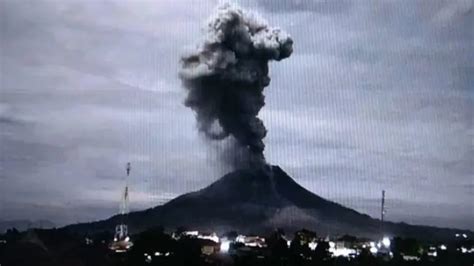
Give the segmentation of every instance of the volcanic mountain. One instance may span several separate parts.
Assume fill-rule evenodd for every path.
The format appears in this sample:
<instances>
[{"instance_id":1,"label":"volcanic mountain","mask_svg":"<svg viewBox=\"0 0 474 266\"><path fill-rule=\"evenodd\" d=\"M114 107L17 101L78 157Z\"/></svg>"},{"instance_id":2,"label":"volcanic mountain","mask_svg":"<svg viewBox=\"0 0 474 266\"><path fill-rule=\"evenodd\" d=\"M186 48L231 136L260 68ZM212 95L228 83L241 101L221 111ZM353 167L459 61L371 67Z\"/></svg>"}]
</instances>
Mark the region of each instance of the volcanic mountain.
<instances>
[{"instance_id":1,"label":"volcanic mountain","mask_svg":"<svg viewBox=\"0 0 474 266\"><path fill-rule=\"evenodd\" d=\"M229 173L207 187L198 191L182 195L161 206L142 211L130 213L126 219L131 231L138 232L160 225L171 230L182 226L186 228L210 231L223 232L233 230L245 233L267 232L279 227L291 232L304 228L314 230L321 235L349 234L366 237L373 237L380 236L381 230L381 225L380 221L341 205L327 200L316 195L299 185L278 166L269 166L264 168L239 170ZM423 226L416 226L400 223L385 222L383 226L384 232L395 235L436 239L447 239L454 235L455 230ZM76 232L92 232L113 230L115 225L119 223L123 217L115 216L107 220L83 224L72 225L65 228Z\"/></svg>"}]
</instances>

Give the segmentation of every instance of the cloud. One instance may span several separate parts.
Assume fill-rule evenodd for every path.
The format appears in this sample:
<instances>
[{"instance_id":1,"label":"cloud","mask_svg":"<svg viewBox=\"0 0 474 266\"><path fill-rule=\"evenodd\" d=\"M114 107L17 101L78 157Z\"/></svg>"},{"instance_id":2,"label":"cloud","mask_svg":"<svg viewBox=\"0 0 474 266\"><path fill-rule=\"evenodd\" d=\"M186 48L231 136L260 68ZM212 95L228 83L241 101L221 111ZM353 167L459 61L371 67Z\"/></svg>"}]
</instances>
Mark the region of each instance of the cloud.
<instances>
[{"instance_id":1,"label":"cloud","mask_svg":"<svg viewBox=\"0 0 474 266\"><path fill-rule=\"evenodd\" d=\"M205 148L194 134L185 134L194 127L192 114L184 110L182 92L177 80L177 56L183 44L192 40L192 35L176 35L175 29L199 28L197 21L210 7L196 1L183 3L159 2L125 3L79 2L61 3L46 1L2 1L1 61L0 121L2 129L0 137L0 194L2 218L28 218L31 209L40 205L49 218L63 223L76 221L67 209L77 210L76 216L103 218L115 211L123 179L124 162L132 161L138 178L131 180L136 195L168 195L198 189L221 173L209 165L210 161L203 155ZM186 172L176 177L178 169L165 163L180 164L187 160L201 172ZM183 5L200 7L173 17L182 21L170 22L170 9L183 10ZM163 202L151 196L148 203L136 202L131 208L144 208ZM105 212L84 213L92 205ZM90 193L98 187L103 188L104 193ZM160 180L168 181L179 179L182 183L175 181L162 184ZM63 211L48 211L61 207ZM33 216L41 216L41 212L35 212Z\"/></svg>"},{"instance_id":2,"label":"cloud","mask_svg":"<svg viewBox=\"0 0 474 266\"><path fill-rule=\"evenodd\" d=\"M472 157L473 147L470 143L473 127L471 116L474 100L470 89L474 84L466 73L473 69L472 56L468 52L472 47L472 35L466 26L474 18L469 12L459 12L442 25L432 17L452 4L445 1L430 2L428 6L417 2L387 1L374 6L362 4L352 5L350 12L331 16L296 14L291 10L271 15L271 20L277 20L291 33L295 43L295 56L283 66L272 66L273 84L267 91L268 108L262 113L269 129L267 137L267 157L289 171L296 179L314 192L366 212L357 202L359 198L377 202L381 189L389 190L390 196L403 203L390 219L403 220L412 215L418 224L424 218L416 214L424 212L427 198L439 205L452 204L464 210L472 209L471 196L466 190L464 184L472 179ZM472 220L473 212L467 212L466 216L454 222L449 213L443 213L437 222L423 214L429 223L442 226L451 223L468 228L468 216Z\"/></svg>"},{"instance_id":3,"label":"cloud","mask_svg":"<svg viewBox=\"0 0 474 266\"><path fill-rule=\"evenodd\" d=\"M351 1L341 0L343 1L319 0L258 0L257 2L263 7L269 11L274 12L280 12L284 13L289 12L313 12L319 14L324 14L328 15L346 12L351 6Z\"/></svg>"}]
</instances>

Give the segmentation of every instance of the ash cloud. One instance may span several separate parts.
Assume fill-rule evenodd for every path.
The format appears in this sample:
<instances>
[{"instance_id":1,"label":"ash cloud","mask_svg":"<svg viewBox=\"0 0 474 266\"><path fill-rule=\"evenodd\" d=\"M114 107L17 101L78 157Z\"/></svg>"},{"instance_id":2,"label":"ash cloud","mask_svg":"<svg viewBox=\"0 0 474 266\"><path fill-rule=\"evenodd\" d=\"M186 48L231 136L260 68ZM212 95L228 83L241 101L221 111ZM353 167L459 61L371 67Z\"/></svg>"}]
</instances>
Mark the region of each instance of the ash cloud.
<instances>
[{"instance_id":1,"label":"ash cloud","mask_svg":"<svg viewBox=\"0 0 474 266\"><path fill-rule=\"evenodd\" d=\"M221 157L234 168L251 167L265 164L265 159L263 153L265 145L263 141L267 132L262 120L258 119L258 113L265 104L264 89L270 82L268 63L272 60L279 61L291 55L293 42L290 36L279 28L273 28L255 14L243 11L238 6L227 3L218 7L208 21L204 30L203 39L194 50L182 56L179 76L188 94L185 100L185 105L195 111L198 130L209 140L223 143L225 153Z\"/></svg>"}]
</instances>

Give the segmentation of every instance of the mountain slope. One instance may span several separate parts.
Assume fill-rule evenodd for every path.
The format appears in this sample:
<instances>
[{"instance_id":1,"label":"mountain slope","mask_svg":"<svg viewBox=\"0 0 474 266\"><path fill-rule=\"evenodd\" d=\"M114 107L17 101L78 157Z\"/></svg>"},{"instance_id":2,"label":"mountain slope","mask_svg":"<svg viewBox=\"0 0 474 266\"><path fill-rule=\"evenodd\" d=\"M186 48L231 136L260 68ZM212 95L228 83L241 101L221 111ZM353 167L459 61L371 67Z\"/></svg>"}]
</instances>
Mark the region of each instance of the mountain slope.
<instances>
[{"instance_id":1,"label":"mountain slope","mask_svg":"<svg viewBox=\"0 0 474 266\"><path fill-rule=\"evenodd\" d=\"M39 220L35 221L25 220L0 220L0 233L3 233L10 229L16 228L19 231L24 231L31 228L39 228L43 229L52 228L56 226L53 222L46 220Z\"/></svg>"},{"instance_id":2,"label":"mountain slope","mask_svg":"<svg viewBox=\"0 0 474 266\"><path fill-rule=\"evenodd\" d=\"M310 192L298 184L281 169L277 166L270 166L265 169L253 169L239 170L226 175L204 189L179 196L164 205L143 211L131 213L127 218L127 222L131 231L142 231L154 226L159 225L172 229L182 226L194 229L223 232L229 230L236 230L246 233L268 231L277 228L283 228L290 231L306 228L314 230L321 235L330 234L350 234L368 237L373 237L380 234L380 222L377 220L336 203L324 199ZM414 226L387 222L383 225L385 231L392 234L424 238L447 238L453 235L454 230L420 226ZM81 232L111 230L120 222L121 217L115 216L107 220L86 224L71 225L65 229Z\"/></svg>"}]
</instances>

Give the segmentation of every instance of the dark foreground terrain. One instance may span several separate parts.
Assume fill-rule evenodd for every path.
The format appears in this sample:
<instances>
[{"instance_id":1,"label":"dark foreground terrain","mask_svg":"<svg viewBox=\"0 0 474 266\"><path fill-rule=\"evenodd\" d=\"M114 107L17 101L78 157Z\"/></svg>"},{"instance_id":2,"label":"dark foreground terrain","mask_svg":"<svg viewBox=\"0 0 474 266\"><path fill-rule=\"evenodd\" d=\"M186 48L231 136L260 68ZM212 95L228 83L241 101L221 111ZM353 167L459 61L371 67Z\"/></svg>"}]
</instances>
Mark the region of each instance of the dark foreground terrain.
<instances>
[{"instance_id":1,"label":"dark foreground terrain","mask_svg":"<svg viewBox=\"0 0 474 266\"><path fill-rule=\"evenodd\" d=\"M156 228L132 236L135 245L126 253L117 253L110 250L109 245L112 235L105 233L85 236L67 233L62 230L31 230L21 233L15 230L10 230L5 234L0 236L0 266L97 266L128 265L132 266L147 265L181 265L185 266L202 265L266 265L270 266L283 265L287 266L308 265L413 265L473 266L474 261L474 253L460 252L461 247L472 250L473 246L473 241L465 239L450 243L446 248L441 251L438 247L436 256L429 255L430 247L435 243L423 243L413 239L393 238L390 250L391 254L374 254L367 248L361 248L357 255L348 257L331 255L329 241L318 238L315 233L303 230L293 236L290 243L282 231L277 231L265 237L265 246L248 246L235 241L236 232L230 232L220 239L233 239L226 250L219 243L185 235L181 229L171 235L164 233L163 228ZM344 236L341 241L358 245L356 237ZM310 249L308 244L309 240L318 242L316 249ZM406 261L411 258L415 261Z\"/></svg>"}]
</instances>

